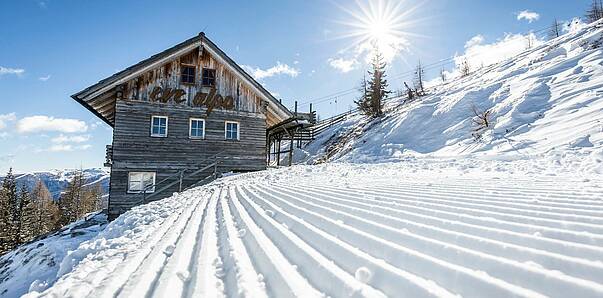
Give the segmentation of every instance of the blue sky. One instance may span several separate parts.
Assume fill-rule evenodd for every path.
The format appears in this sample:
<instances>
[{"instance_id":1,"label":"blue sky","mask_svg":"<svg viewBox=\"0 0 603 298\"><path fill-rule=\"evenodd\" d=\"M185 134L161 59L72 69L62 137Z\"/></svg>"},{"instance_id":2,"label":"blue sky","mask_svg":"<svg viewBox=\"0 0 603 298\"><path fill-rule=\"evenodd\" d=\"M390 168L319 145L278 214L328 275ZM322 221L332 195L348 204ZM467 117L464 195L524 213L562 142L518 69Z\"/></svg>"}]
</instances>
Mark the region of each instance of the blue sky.
<instances>
[{"instance_id":1,"label":"blue sky","mask_svg":"<svg viewBox=\"0 0 603 298\"><path fill-rule=\"evenodd\" d=\"M348 92L336 97L328 95L355 87L366 69L366 53L356 37L348 37L358 31L357 26L376 14L363 15L361 11L371 6L367 1L168 1L5 0L0 2L0 171L4 173L11 165L18 172L57 168L102 167L105 145L111 143L111 130L68 96L118 71L203 31L220 47L253 75L289 107L296 99L301 103L312 101L322 118L351 108L356 94ZM554 18L565 21L582 15L590 0L554 1L492 1L458 0L410 1L381 1L384 7L398 6L392 13L403 18L397 21L396 38L387 70L391 89L395 90L411 78L406 75L420 59L425 64L469 52L483 56L487 63L502 51L509 54L513 38L549 26ZM437 77L439 67L426 71L429 78ZM452 62L442 66L453 75L455 66Z\"/></svg>"}]
</instances>

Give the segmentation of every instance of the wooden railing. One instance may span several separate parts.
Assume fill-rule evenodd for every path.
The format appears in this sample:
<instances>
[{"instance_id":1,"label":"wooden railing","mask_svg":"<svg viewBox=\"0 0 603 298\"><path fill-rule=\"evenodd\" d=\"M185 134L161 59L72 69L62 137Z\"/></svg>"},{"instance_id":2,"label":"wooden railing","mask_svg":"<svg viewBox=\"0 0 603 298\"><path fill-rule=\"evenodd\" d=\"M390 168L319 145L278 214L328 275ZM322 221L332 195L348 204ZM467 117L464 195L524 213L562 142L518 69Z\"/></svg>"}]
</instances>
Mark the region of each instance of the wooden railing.
<instances>
[{"instance_id":1,"label":"wooden railing","mask_svg":"<svg viewBox=\"0 0 603 298\"><path fill-rule=\"evenodd\" d=\"M218 167L220 163L219 156L224 152L220 152L206 159L206 161L211 161L210 164L191 169L183 169L172 175L158 182L156 182L143 188L144 189L137 193L142 195L142 200L141 204L145 204L150 199L160 194L164 191L178 184L178 192L183 192L183 180L192 177L210 169L213 168L213 172L196 183L186 188L187 189L197 185L201 182L207 181L209 178L214 179L218 179ZM192 170L193 172L187 174L186 172ZM152 193L148 191L154 189ZM160 187L159 189L155 189L156 187Z\"/></svg>"},{"instance_id":2,"label":"wooden railing","mask_svg":"<svg viewBox=\"0 0 603 298\"><path fill-rule=\"evenodd\" d=\"M318 135L326 130L335 124L339 123L347 119L348 116L352 114L356 113L360 110L358 108L354 108L347 111L330 117L319 121L314 125L309 128L313 140L317 135ZM397 100L401 100L404 102L408 102L408 96L404 95L396 95L391 97L383 99L383 104L391 103ZM427 88L426 88L426 90L432 90Z\"/></svg>"}]
</instances>

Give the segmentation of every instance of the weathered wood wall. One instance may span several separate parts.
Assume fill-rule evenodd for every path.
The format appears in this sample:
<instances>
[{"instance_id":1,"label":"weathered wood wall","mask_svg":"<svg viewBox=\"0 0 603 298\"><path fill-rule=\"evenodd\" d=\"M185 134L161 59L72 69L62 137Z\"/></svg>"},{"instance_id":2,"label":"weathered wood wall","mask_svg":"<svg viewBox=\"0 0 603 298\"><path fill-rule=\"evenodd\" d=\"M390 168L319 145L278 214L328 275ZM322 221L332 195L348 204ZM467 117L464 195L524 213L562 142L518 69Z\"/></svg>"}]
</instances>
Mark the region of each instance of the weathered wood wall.
<instances>
[{"instance_id":1,"label":"weathered wood wall","mask_svg":"<svg viewBox=\"0 0 603 298\"><path fill-rule=\"evenodd\" d=\"M234 100L234 110L256 113L262 112L262 99L245 83L241 80L225 66L207 52L198 48L193 51L182 56L173 59L165 63L161 66L150 70L138 77L129 81L125 84L124 99L150 101L150 95L156 87L178 89L182 89L186 94L182 96L185 105L191 106L193 99L198 92L209 93L210 88L202 85L202 69L206 68L211 69L215 69L215 76L217 93L224 97L228 96L232 96ZM190 66L195 66L195 84L189 84L181 83L181 70L183 65Z\"/></svg>"},{"instance_id":2,"label":"weathered wood wall","mask_svg":"<svg viewBox=\"0 0 603 298\"><path fill-rule=\"evenodd\" d=\"M166 178L182 169L191 168L199 168L212 162L206 158L222 151L223 162L219 168L220 172L261 170L266 168L266 119L263 114L239 111L215 110L207 117L204 109L174 104L154 103L138 100L118 100L115 107L116 113L113 141L113 163L111 171L111 182L109 205L109 214L113 217L126 211L140 202L141 194L127 194L128 172L135 171L147 171L156 172L156 182ZM150 137L151 115L168 116L168 136L164 138ZM189 139L189 118L205 118L205 139ZM227 120L240 122L240 140L225 140L225 124ZM209 175L210 171L184 181L184 187L188 186ZM178 185L153 198L157 199L166 197L177 191Z\"/></svg>"}]
</instances>

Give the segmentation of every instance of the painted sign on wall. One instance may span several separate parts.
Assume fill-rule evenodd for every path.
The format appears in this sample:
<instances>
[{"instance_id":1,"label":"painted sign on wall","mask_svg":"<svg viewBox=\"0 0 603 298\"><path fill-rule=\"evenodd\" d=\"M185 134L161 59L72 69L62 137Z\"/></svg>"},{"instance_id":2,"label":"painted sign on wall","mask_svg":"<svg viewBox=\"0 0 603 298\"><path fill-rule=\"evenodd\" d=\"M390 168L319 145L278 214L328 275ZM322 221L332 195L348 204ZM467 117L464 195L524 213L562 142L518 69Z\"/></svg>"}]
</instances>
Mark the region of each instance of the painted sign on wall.
<instances>
[{"instance_id":1,"label":"painted sign on wall","mask_svg":"<svg viewBox=\"0 0 603 298\"><path fill-rule=\"evenodd\" d=\"M223 96L217 93L216 88L211 88L209 93L201 92L197 92L191 103L191 106L196 107L206 107L208 116L214 108L220 108L230 110L234 109L234 98L231 96ZM170 88L155 87L149 95L150 102L156 102L167 103L171 101L178 104L186 104L186 98L183 96L186 95L186 91L182 89Z\"/></svg>"}]
</instances>

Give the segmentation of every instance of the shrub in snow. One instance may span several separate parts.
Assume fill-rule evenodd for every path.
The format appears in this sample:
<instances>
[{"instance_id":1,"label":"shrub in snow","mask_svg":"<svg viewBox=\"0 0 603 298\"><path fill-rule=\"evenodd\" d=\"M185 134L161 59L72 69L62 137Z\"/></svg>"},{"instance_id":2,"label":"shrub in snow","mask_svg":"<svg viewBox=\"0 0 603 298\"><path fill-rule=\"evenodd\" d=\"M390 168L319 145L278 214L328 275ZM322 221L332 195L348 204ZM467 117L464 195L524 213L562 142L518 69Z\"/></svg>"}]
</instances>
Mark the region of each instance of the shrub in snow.
<instances>
[{"instance_id":1,"label":"shrub in snow","mask_svg":"<svg viewBox=\"0 0 603 298\"><path fill-rule=\"evenodd\" d=\"M491 110L487 110L480 112L474 104L472 108L474 115L472 119L472 124L474 127L472 130L472 135L475 141L480 141L485 131L489 129L492 125L491 114L492 114Z\"/></svg>"}]
</instances>

